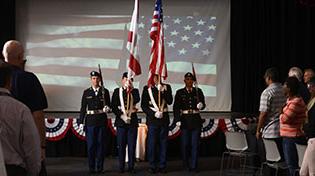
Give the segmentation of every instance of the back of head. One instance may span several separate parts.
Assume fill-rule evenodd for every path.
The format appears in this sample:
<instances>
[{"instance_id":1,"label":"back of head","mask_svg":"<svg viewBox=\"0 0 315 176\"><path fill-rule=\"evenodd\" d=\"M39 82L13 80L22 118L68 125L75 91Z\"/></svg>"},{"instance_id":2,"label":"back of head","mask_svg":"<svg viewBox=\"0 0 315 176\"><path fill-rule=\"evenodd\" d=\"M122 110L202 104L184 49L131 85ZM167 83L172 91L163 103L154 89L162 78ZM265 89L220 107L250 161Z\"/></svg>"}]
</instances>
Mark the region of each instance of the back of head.
<instances>
[{"instance_id":1,"label":"back of head","mask_svg":"<svg viewBox=\"0 0 315 176\"><path fill-rule=\"evenodd\" d=\"M293 77L288 77L285 82L284 84L287 86L288 89L289 87L291 95L298 95L300 84L299 80L296 77L292 76Z\"/></svg>"},{"instance_id":2,"label":"back of head","mask_svg":"<svg viewBox=\"0 0 315 176\"><path fill-rule=\"evenodd\" d=\"M19 60L23 59L24 55L24 51L23 47L21 43L15 40L11 40L9 41L8 41L4 44L2 52L3 56L4 57L6 62L13 64L17 61L15 60Z\"/></svg>"},{"instance_id":3,"label":"back of head","mask_svg":"<svg viewBox=\"0 0 315 176\"><path fill-rule=\"evenodd\" d=\"M7 64L6 63L2 63L0 66L0 88L6 88L8 89L10 85L12 72L12 68Z\"/></svg>"},{"instance_id":4,"label":"back of head","mask_svg":"<svg viewBox=\"0 0 315 176\"><path fill-rule=\"evenodd\" d=\"M301 69L297 67L294 67L290 68L290 69L288 73L288 76L291 77L295 77L299 80L297 81L302 81L303 75L303 73Z\"/></svg>"},{"instance_id":5,"label":"back of head","mask_svg":"<svg viewBox=\"0 0 315 176\"><path fill-rule=\"evenodd\" d=\"M270 68L268 68L265 73L264 78L265 78L269 77L272 81L273 82L280 82L280 75L277 69L278 68L272 67Z\"/></svg>"}]
</instances>

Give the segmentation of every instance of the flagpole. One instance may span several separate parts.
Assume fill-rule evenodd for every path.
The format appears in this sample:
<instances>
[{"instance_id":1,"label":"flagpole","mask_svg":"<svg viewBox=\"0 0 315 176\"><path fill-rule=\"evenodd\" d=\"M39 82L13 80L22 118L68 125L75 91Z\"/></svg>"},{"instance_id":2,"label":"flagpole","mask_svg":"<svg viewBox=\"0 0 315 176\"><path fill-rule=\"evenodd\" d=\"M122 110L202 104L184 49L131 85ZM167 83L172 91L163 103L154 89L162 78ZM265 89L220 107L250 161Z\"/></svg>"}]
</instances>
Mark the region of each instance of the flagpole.
<instances>
[{"instance_id":1,"label":"flagpole","mask_svg":"<svg viewBox=\"0 0 315 176\"><path fill-rule=\"evenodd\" d=\"M159 112L161 109L161 87L160 88L158 91L158 102ZM161 84L159 85L162 86L161 83L161 75L158 75L158 84Z\"/></svg>"}]
</instances>

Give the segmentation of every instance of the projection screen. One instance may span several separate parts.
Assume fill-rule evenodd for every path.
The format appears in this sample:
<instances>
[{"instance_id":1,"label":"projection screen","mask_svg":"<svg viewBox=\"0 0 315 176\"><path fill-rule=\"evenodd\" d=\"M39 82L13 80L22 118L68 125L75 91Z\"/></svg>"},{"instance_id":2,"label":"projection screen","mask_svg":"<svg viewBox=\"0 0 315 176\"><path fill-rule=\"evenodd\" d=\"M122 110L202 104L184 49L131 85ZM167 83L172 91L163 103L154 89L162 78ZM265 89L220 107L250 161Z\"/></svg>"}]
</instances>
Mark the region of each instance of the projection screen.
<instances>
[{"instance_id":1,"label":"projection screen","mask_svg":"<svg viewBox=\"0 0 315 176\"><path fill-rule=\"evenodd\" d=\"M134 0L121 0L117 1L99 0L21 0L16 2L16 29L17 39L21 41L26 49L26 70L35 73L42 83L48 99L49 106L48 111L79 111L82 91L90 86L89 73L93 70L97 70L98 63L101 66L105 85L111 93L120 83L122 73L126 71L129 55L126 49L127 34L134 3ZM198 81L198 85L203 91L206 97L207 111L231 111L230 48L230 0L225 0L163 0L164 14L165 51L169 77L164 81L171 84L174 96L177 89L184 87L184 73L193 71L190 63L194 63ZM142 91L143 86L147 84L149 61L149 55L151 46L149 34L154 6L154 1L140 0L140 18L139 25L140 61L143 74L135 78L134 85Z\"/></svg>"}]
</instances>

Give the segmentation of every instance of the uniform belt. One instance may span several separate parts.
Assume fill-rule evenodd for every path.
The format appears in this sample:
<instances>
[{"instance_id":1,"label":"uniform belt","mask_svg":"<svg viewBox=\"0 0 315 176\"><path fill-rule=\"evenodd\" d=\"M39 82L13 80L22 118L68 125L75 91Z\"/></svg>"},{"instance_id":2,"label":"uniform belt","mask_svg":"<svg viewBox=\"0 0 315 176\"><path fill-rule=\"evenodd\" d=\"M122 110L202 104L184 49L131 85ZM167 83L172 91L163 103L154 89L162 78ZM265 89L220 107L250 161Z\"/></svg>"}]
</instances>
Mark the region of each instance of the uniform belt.
<instances>
[{"instance_id":1,"label":"uniform belt","mask_svg":"<svg viewBox=\"0 0 315 176\"><path fill-rule=\"evenodd\" d=\"M188 110L184 110L183 109L182 114L199 114L200 113L199 110L189 109Z\"/></svg>"},{"instance_id":2,"label":"uniform belt","mask_svg":"<svg viewBox=\"0 0 315 176\"><path fill-rule=\"evenodd\" d=\"M168 108L166 106L163 110L163 112L168 112ZM151 107L150 107L152 111L155 111L156 112L155 108Z\"/></svg>"},{"instance_id":3,"label":"uniform belt","mask_svg":"<svg viewBox=\"0 0 315 176\"><path fill-rule=\"evenodd\" d=\"M85 113L91 115L94 114L99 114L106 113L101 109L97 110L87 110L87 113Z\"/></svg>"}]
</instances>

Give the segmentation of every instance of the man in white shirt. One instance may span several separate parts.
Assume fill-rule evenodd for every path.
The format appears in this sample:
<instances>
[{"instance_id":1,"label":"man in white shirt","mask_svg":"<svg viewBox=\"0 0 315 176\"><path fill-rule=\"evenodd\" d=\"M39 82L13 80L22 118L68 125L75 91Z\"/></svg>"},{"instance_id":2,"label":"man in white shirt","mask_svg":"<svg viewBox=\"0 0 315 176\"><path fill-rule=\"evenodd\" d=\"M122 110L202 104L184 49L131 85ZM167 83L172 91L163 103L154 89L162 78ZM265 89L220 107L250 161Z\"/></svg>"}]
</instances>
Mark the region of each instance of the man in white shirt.
<instances>
[{"instance_id":1,"label":"man in white shirt","mask_svg":"<svg viewBox=\"0 0 315 176\"><path fill-rule=\"evenodd\" d=\"M6 64L1 64L0 69L0 138L2 144L4 159L8 176L23 175L28 175L35 176L39 173L41 164L41 160L40 141L38 132L31 113L28 107L12 97L10 92L11 80L12 69Z\"/></svg>"}]
</instances>

